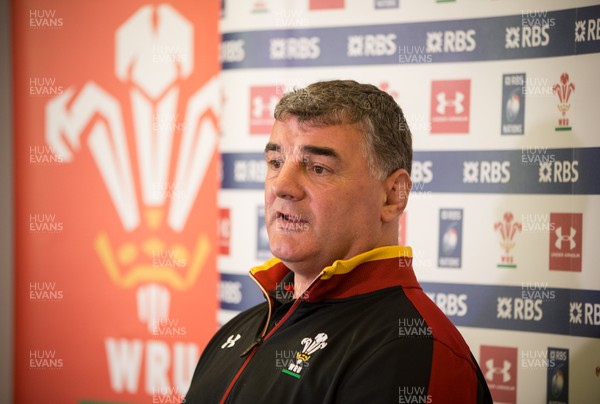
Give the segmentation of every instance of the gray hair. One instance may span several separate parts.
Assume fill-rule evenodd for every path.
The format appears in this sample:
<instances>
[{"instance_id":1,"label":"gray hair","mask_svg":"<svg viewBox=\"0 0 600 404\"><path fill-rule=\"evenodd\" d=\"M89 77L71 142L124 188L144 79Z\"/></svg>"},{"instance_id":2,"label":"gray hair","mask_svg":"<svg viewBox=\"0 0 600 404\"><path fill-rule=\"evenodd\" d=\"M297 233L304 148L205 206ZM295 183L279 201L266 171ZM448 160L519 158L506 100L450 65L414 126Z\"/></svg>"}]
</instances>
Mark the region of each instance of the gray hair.
<instances>
[{"instance_id":1,"label":"gray hair","mask_svg":"<svg viewBox=\"0 0 600 404\"><path fill-rule=\"evenodd\" d=\"M275 108L274 114L275 120L282 121L295 116L300 124L318 127L347 124L352 125L362 133L365 140L363 144L363 153L367 160L371 174L376 178L382 180L398 169L403 168L410 174L412 162L412 139L410 130L401 109L392 96L372 85L358 83L352 80L334 80L313 83L302 89L296 89L284 95Z\"/></svg>"}]
</instances>

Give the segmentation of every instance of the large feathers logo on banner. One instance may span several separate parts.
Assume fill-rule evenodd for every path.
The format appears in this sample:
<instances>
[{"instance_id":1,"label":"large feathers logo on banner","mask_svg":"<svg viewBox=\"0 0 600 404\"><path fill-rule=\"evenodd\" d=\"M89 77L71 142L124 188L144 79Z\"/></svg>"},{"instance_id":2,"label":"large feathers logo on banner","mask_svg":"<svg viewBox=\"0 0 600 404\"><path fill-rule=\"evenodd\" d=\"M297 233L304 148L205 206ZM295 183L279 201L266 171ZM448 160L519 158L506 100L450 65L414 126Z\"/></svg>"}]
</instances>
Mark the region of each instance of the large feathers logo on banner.
<instances>
[{"instance_id":1,"label":"large feathers logo on banner","mask_svg":"<svg viewBox=\"0 0 600 404\"><path fill-rule=\"evenodd\" d=\"M180 86L194 70L194 26L171 5L143 6L117 29L115 37L114 74L128 93L128 105L90 78L79 91L72 86L46 104L45 139L48 145L63 162L72 162L84 139L123 229L99 228L92 245L110 281L119 288L137 290L131 299L137 301L137 319L144 324L150 335L161 335L164 329L173 329L169 314L172 290L185 291L194 285L207 262L213 237L200 231L194 240L177 236L184 230L217 147L220 88L215 77L187 99L182 99ZM137 377L125 376L117 364L138 356L138 342L107 337L105 345L113 391L137 392ZM178 393L184 393L188 386L198 353L198 347L192 344L175 343L174 354L188 356L186 370L174 369L173 384ZM145 390L149 395L172 389L166 377L155 377L149 382L147 377ZM163 368L165 360L161 359L162 348L154 350L154 358L146 356L146 361ZM184 103L184 117L179 119L180 103Z\"/></svg>"}]
</instances>

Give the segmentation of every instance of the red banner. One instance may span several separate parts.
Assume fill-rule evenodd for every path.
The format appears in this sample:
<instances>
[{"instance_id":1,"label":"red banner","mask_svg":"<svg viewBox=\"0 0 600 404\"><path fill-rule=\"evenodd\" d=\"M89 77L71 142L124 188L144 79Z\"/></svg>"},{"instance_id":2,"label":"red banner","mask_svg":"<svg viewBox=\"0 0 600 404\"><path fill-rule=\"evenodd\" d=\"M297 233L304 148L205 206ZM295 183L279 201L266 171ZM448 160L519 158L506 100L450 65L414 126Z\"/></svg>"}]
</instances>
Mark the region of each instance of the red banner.
<instances>
[{"instance_id":1,"label":"red banner","mask_svg":"<svg viewBox=\"0 0 600 404\"><path fill-rule=\"evenodd\" d=\"M218 125L221 97L217 82L219 2L176 1L164 3L85 1L25 1L12 2L13 50L16 269L15 402L180 402L189 384L199 354L216 328L216 255L218 250L216 193L218 185Z\"/></svg>"}]
</instances>

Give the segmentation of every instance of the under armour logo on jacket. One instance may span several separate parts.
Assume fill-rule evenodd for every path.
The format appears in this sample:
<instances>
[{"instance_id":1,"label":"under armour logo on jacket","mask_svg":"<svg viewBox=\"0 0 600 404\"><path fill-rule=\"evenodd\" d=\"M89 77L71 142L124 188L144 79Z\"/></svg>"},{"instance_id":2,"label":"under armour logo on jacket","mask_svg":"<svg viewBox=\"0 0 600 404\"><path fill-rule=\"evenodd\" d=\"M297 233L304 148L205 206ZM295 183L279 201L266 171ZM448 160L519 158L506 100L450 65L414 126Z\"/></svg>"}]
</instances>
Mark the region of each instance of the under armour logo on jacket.
<instances>
[{"instance_id":1,"label":"under armour logo on jacket","mask_svg":"<svg viewBox=\"0 0 600 404\"><path fill-rule=\"evenodd\" d=\"M221 349L230 348L234 346L237 341L241 338L241 335L240 334L236 334L235 337L233 334L228 337L226 342L225 343L221 345Z\"/></svg>"}]
</instances>

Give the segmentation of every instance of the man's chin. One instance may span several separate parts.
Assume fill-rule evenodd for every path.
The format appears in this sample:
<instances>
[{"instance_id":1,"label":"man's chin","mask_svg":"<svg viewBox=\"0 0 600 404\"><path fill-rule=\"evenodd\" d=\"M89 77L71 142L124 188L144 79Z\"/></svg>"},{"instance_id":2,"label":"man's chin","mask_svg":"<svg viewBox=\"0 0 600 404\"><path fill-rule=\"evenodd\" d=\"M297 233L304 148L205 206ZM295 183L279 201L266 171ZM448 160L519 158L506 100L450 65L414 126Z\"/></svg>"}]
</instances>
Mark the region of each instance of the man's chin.
<instances>
[{"instance_id":1,"label":"man's chin","mask_svg":"<svg viewBox=\"0 0 600 404\"><path fill-rule=\"evenodd\" d=\"M271 242L270 247L273 256L285 262L297 262L307 258L307 254L303 245L297 242L292 243L288 242L283 242Z\"/></svg>"}]
</instances>

